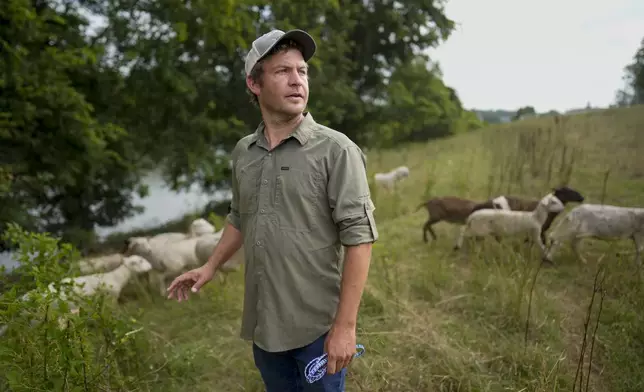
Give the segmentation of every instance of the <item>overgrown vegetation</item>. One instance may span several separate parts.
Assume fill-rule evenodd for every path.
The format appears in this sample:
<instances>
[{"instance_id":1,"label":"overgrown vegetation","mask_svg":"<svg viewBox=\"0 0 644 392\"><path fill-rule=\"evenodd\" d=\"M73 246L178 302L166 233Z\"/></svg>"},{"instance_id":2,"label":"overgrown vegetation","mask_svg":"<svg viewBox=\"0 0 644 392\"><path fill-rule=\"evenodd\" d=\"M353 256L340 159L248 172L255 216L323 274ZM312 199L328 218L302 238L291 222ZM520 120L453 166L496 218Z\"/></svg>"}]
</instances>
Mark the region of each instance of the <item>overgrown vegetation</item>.
<instances>
[{"instance_id":1,"label":"overgrown vegetation","mask_svg":"<svg viewBox=\"0 0 644 392\"><path fill-rule=\"evenodd\" d=\"M48 285L70 274L78 274L76 263L79 254L70 244L62 244L48 235L28 233L12 223L6 233L7 242L17 245L22 280L13 284L10 290L3 292L0 299L0 390L14 392L40 390L55 391L140 390L154 390L155 380L162 365L142 324L137 319L136 312L125 313L110 299L101 294L91 297L80 297L74 294L69 283L57 284L55 292L48 290ZM79 306L80 311L76 313L62 297Z\"/></svg>"},{"instance_id":2,"label":"overgrown vegetation","mask_svg":"<svg viewBox=\"0 0 644 392\"><path fill-rule=\"evenodd\" d=\"M527 248L523 241L483 241L464 255L452 251L458 228L442 223L436 226L438 242L422 243L423 210L413 213L414 206L427 197L450 194L482 200L492 194L507 193L538 198L562 182L580 190L589 201L631 206L644 204L644 166L635 154L644 148L644 135L633 130L644 128L644 109L636 106L568 117L531 119L431 142L406 145L397 150L369 152L369 175L404 163L412 168L411 174L392 194L372 189L381 239L375 246L372 266L359 317L358 341L366 346L366 354L352 363L347 391L558 391L635 392L644 389L644 314L644 288L641 271L636 269L631 241L608 243L589 240L582 250L591 262L582 266L567 249L555 260L556 267L539 266L539 250ZM261 381L253 364L251 347L238 336L243 294L243 271L230 275L225 286L215 280L188 302L178 303L146 293L146 284L130 283L119 307L105 307L99 298L90 300L80 316L70 316L71 328L59 331L55 317L43 324L29 327L29 320L43 317L47 298L37 306L27 306L13 300L21 291L2 294L3 315L20 323L0 344L0 374L19 374L34 382L42 380L44 359L49 357L48 378L64 378L65 368L82 389L82 358L90 358L88 352L101 353L105 332L123 351L87 362L88 370L111 369L112 390L118 390L116 378L124 381L122 391L135 384L142 391L263 391ZM40 287L65 273L55 262L71 257L65 247L58 247L45 236L20 235L24 249L63 249L53 257L36 259L53 272L34 272ZM87 352L81 355L77 336L83 336ZM94 380L104 387L107 375ZM46 332L52 345L41 343ZM38 362L25 354L34 352ZM11 391L27 390L13 385ZM138 331L120 341L129 331Z\"/></svg>"}]
</instances>

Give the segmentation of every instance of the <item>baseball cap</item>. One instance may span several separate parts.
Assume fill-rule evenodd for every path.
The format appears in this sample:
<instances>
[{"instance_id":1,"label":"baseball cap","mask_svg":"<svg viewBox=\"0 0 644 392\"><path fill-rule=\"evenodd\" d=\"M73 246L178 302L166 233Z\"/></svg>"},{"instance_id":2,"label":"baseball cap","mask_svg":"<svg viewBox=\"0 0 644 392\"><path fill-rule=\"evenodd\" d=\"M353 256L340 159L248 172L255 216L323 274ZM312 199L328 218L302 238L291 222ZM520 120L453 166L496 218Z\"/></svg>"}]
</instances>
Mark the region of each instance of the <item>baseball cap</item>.
<instances>
[{"instance_id":1,"label":"baseball cap","mask_svg":"<svg viewBox=\"0 0 644 392\"><path fill-rule=\"evenodd\" d=\"M256 39L253 43L245 61L245 69L246 75L249 75L255 64L259 61L276 45L280 42L286 39L291 39L299 43L303 49L303 55L304 61L308 61L314 54L316 50L316 44L313 38L303 30L295 29L285 32L281 30L274 29Z\"/></svg>"}]
</instances>

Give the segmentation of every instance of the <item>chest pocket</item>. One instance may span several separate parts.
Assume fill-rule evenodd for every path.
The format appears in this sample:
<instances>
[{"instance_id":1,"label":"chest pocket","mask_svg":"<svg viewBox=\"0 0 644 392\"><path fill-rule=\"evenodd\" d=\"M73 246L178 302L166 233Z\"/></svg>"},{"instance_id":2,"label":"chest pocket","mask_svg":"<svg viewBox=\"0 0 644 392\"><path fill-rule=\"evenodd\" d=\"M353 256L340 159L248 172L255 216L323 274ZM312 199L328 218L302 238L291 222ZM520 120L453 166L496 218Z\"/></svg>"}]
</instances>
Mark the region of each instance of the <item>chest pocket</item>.
<instances>
[{"instance_id":1,"label":"chest pocket","mask_svg":"<svg viewBox=\"0 0 644 392\"><path fill-rule=\"evenodd\" d=\"M278 217L280 229L288 231L309 232L319 226L325 200L325 189L322 175L313 167L303 164L299 170L293 167L280 167L275 182L275 206Z\"/></svg>"},{"instance_id":2,"label":"chest pocket","mask_svg":"<svg viewBox=\"0 0 644 392\"><path fill-rule=\"evenodd\" d=\"M258 207L258 199L257 195L260 184L261 165L261 161L256 162L251 162L239 167L236 174L239 190L239 210L240 214L251 214L256 212Z\"/></svg>"}]
</instances>

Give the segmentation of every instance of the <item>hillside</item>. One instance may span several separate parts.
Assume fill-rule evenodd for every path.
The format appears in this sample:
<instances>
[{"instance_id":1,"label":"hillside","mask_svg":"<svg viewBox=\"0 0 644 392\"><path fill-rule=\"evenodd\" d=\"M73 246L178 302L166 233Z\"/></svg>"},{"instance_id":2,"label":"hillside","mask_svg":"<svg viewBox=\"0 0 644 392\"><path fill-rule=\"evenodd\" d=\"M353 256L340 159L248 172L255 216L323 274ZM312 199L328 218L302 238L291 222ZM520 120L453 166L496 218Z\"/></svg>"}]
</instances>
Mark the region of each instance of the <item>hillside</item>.
<instances>
[{"instance_id":1,"label":"hillside","mask_svg":"<svg viewBox=\"0 0 644 392\"><path fill-rule=\"evenodd\" d=\"M640 107L554 119L527 120L423 145L408 145L396 151L368 154L369 174L405 164L411 168L411 175L391 196L375 189L373 194L381 239L376 245L369 279L360 314L358 341L366 346L367 354L353 363L347 391L479 391L524 390L539 391L572 390L584 333L584 324L597 265L582 266L567 252L554 268L541 269L534 289L527 348L524 343L529 287L539 257L534 251L532 255L521 246L486 241L479 253L473 248L468 258L451 252L457 229L444 223L436 224L437 243L423 244L421 230L427 212L413 210L426 197L451 194L480 200L499 192L538 197L570 175L569 185L583 193L589 203L604 201L619 205L644 205L644 161L636 159L635 152L644 150L644 110ZM175 382L157 388L169 391L233 391L261 391L261 382L253 366L250 347L237 337L242 299L242 272L223 285L211 283L201 296L184 303L155 300L153 304L140 301L129 304L132 309L144 306L143 318L169 357ZM633 249L630 240L610 245L588 240L583 252L596 256L605 251L606 291L594 349L589 391L637 391L644 390L644 315L635 311L644 305L642 285L633 271ZM617 244L628 254L622 258L615 257ZM605 196L602 188L608 172ZM596 309L591 318L590 336Z\"/></svg>"},{"instance_id":2,"label":"hillside","mask_svg":"<svg viewBox=\"0 0 644 392\"><path fill-rule=\"evenodd\" d=\"M644 391L644 294L640 273L635 272L632 241L609 243L588 240L582 248L590 261L586 266L575 260L568 248L555 261L557 266L537 269L539 258L536 248L531 252L519 241L486 241L463 255L452 251L458 228L445 223L435 225L438 241L423 243L421 227L427 218L426 210L415 211L417 205L431 196L454 195L480 200L502 193L539 198L564 181L581 192L589 203L601 202L626 206L644 205L644 162L635 156L644 149L644 108L614 109L567 117L537 118L497 126L435 142L402 146L394 151L368 152L369 175L403 164L409 166L412 174L391 194L373 188L380 239L375 246L371 269L359 317L358 342L366 346L366 354L352 363L346 391L571 391L575 380L585 332L584 325L592 295L598 257L604 255L605 279L596 297L588 323L586 356L580 378L585 386L595 320L601 302L601 313L592 352L588 391ZM225 285L216 280L207 285L199 295L181 303L153 297L134 284L129 287L123 308L141 323L153 349L140 365L147 366L147 361L164 364L147 372L143 390L176 392L225 391L262 391L262 383L253 364L251 347L238 337L243 294L242 271L229 276ZM532 281L538 271L532 298L526 342L526 323Z\"/></svg>"}]
</instances>

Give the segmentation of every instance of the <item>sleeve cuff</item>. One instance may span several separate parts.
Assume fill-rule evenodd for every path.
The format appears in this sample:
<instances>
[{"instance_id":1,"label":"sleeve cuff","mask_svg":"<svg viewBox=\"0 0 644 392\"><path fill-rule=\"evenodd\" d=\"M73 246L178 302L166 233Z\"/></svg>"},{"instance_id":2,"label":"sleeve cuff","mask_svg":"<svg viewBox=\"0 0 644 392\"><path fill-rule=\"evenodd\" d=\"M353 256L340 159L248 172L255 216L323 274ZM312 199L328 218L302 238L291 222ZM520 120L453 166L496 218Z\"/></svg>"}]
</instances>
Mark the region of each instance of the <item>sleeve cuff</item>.
<instances>
[{"instance_id":1,"label":"sleeve cuff","mask_svg":"<svg viewBox=\"0 0 644 392\"><path fill-rule=\"evenodd\" d=\"M231 211L227 216L226 220L234 227L239 231L241 231L241 223L240 218L236 213L235 215L234 210L231 210Z\"/></svg>"},{"instance_id":2,"label":"sleeve cuff","mask_svg":"<svg viewBox=\"0 0 644 392\"><path fill-rule=\"evenodd\" d=\"M379 237L373 214L373 210L369 209L365 203L364 208L364 213L359 215L355 215L342 220L339 224L341 243L345 246L351 246L366 243L372 243L377 241Z\"/></svg>"}]
</instances>

